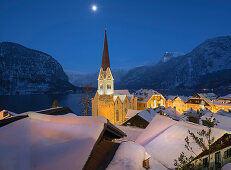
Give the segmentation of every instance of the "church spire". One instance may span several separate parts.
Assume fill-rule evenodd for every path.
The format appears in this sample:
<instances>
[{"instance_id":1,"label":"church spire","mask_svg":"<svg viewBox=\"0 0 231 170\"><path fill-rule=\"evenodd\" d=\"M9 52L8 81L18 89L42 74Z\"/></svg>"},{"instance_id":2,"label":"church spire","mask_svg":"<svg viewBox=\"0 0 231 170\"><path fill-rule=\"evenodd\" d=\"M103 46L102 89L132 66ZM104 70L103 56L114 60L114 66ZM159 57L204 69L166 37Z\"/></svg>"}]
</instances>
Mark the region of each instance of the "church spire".
<instances>
[{"instance_id":1,"label":"church spire","mask_svg":"<svg viewBox=\"0 0 231 170\"><path fill-rule=\"evenodd\" d=\"M104 71L107 71L105 70L109 67L110 69L109 51L108 53L108 49L107 39L106 30L106 26L105 28L105 32L104 45L103 52L102 61L102 65L101 66Z\"/></svg>"}]
</instances>

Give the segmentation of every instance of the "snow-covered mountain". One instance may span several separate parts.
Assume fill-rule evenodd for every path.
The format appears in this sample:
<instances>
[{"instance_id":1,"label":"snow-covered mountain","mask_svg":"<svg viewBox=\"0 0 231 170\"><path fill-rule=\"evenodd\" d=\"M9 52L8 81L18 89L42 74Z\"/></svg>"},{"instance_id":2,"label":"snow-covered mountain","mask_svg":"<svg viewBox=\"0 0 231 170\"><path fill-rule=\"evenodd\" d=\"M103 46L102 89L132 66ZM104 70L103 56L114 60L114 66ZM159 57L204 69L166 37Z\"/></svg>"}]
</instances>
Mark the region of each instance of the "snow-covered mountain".
<instances>
[{"instance_id":1,"label":"snow-covered mountain","mask_svg":"<svg viewBox=\"0 0 231 170\"><path fill-rule=\"evenodd\" d=\"M100 72L89 73L85 73L74 71L65 71L68 76L70 83L71 83L77 86L81 87L88 86L97 87L97 81L99 73ZM120 82L121 77L122 77L129 71L125 69L117 69L119 68L113 69L112 67L112 72L114 80L115 86L116 89L116 84Z\"/></svg>"},{"instance_id":2,"label":"snow-covered mountain","mask_svg":"<svg viewBox=\"0 0 231 170\"><path fill-rule=\"evenodd\" d=\"M43 93L55 93L64 92L68 90L75 89L75 86L68 82L68 77L64 72L62 66L53 58L49 55L42 52L27 48L21 45L15 43L7 42L1 42L0 45L0 95L15 94L20 94Z\"/></svg>"},{"instance_id":3,"label":"snow-covered mountain","mask_svg":"<svg viewBox=\"0 0 231 170\"><path fill-rule=\"evenodd\" d=\"M161 62L166 62L174 58L184 55L184 53L178 52L165 52L164 56L162 57Z\"/></svg>"},{"instance_id":4,"label":"snow-covered mountain","mask_svg":"<svg viewBox=\"0 0 231 170\"><path fill-rule=\"evenodd\" d=\"M178 88L192 88L196 89L201 88L214 88L231 87L231 36L223 36L209 39L198 46L189 53L185 55L176 57L175 58L165 62L160 62L155 65L145 66L135 68L130 70L121 80L119 84L121 88L132 88L136 89L141 88L167 89Z\"/></svg>"}]
</instances>

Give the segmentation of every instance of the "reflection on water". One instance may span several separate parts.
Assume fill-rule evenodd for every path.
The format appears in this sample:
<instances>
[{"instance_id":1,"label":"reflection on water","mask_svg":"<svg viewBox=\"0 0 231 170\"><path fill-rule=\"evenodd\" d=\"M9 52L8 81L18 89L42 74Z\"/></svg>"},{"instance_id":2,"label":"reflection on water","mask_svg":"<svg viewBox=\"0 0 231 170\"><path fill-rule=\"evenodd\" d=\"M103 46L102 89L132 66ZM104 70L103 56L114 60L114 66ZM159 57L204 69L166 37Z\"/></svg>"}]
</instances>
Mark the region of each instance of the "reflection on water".
<instances>
[{"instance_id":1,"label":"reflection on water","mask_svg":"<svg viewBox=\"0 0 231 170\"><path fill-rule=\"evenodd\" d=\"M54 100L57 99L59 104L60 105L64 107L64 106L68 106L75 114L80 115L81 113L81 108L80 101L82 97L83 99L84 94L82 93L76 93L74 94L46 94L26 95L22 95L4 96L0 96L0 110L1 110L5 109L16 113L20 113L28 111L36 111L49 108L51 107Z\"/></svg>"},{"instance_id":2,"label":"reflection on water","mask_svg":"<svg viewBox=\"0 0 231 170\"><path fill-rule=\"evenodd\" d=\"M16 113L20 113L28 111L36 111L49 108L51 107L54 100L57 99L59 104L64 107L64 106L68 106L75 114L80 115L81 113L81 106L80 101L84 96L84 94L80 92L73 94L46 94L26 95L22 95L4 96L0 96L0 110L5 109ZM157 91L163 94L164 96L169 95L180 95L191 96L195 94L196 93L204 93L213 92L217 94L218 96L222 96L231 93L231 91L225 90L209 91L197 90L168 90L158 89ZM96 91L92 92L91 97L95 96L95 92ZM134 90L130 90L130 92L134 92ZM91 115L91 110L90 113Z\"/></svg>"}]
</instances>

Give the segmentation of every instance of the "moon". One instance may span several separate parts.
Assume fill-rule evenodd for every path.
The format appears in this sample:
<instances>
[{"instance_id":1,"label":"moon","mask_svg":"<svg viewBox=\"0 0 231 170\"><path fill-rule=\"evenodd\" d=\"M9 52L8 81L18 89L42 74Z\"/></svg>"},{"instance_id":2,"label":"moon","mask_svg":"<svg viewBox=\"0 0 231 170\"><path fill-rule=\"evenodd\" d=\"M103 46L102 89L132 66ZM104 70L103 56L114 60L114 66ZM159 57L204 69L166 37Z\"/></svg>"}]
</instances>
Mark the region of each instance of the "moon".
<instances>
[{"instance_id":1,"label":"moon","mask_svg":"<svg viewBox=\"0 0 231 170\"><path fill-rule=\"evenodd\" d=\"M93 5L92 8L93 11L96 11L97 10L97 6L95 5Z\"/></svg>"}]
</instances>

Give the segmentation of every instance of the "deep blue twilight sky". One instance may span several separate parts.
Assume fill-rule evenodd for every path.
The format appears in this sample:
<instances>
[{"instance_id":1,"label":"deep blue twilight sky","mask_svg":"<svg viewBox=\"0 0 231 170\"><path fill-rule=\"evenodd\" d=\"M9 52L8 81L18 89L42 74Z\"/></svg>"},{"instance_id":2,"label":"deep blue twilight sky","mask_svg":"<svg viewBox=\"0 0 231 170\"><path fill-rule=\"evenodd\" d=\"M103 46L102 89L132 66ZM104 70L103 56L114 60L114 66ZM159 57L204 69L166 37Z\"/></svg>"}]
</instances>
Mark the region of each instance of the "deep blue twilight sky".
<instances>
[{"instance_id":1,"label":"deep blue twilight sky","mask_svg":"<svg viewBox=\"0 0 231 170\"><path fill-rule=\"evenodd\" d=\"M101 63L101 58L103 49L104 31L105 23L108 28L107 35L108 33L109 52L111 63L111 67L118 68L125 67L129 68L146 64L157 62L166 51L190 52L193 48L206 39L218 36L231 35L231 0L0 0L0 41L9 41L18 43L30 48L36 49L49 54L59 61L65 70L70 70L84 72L89 72L98 71ZM94 12L90 9L93 4L98 5L98 10Z\"/></svg>"}]
</instances>

